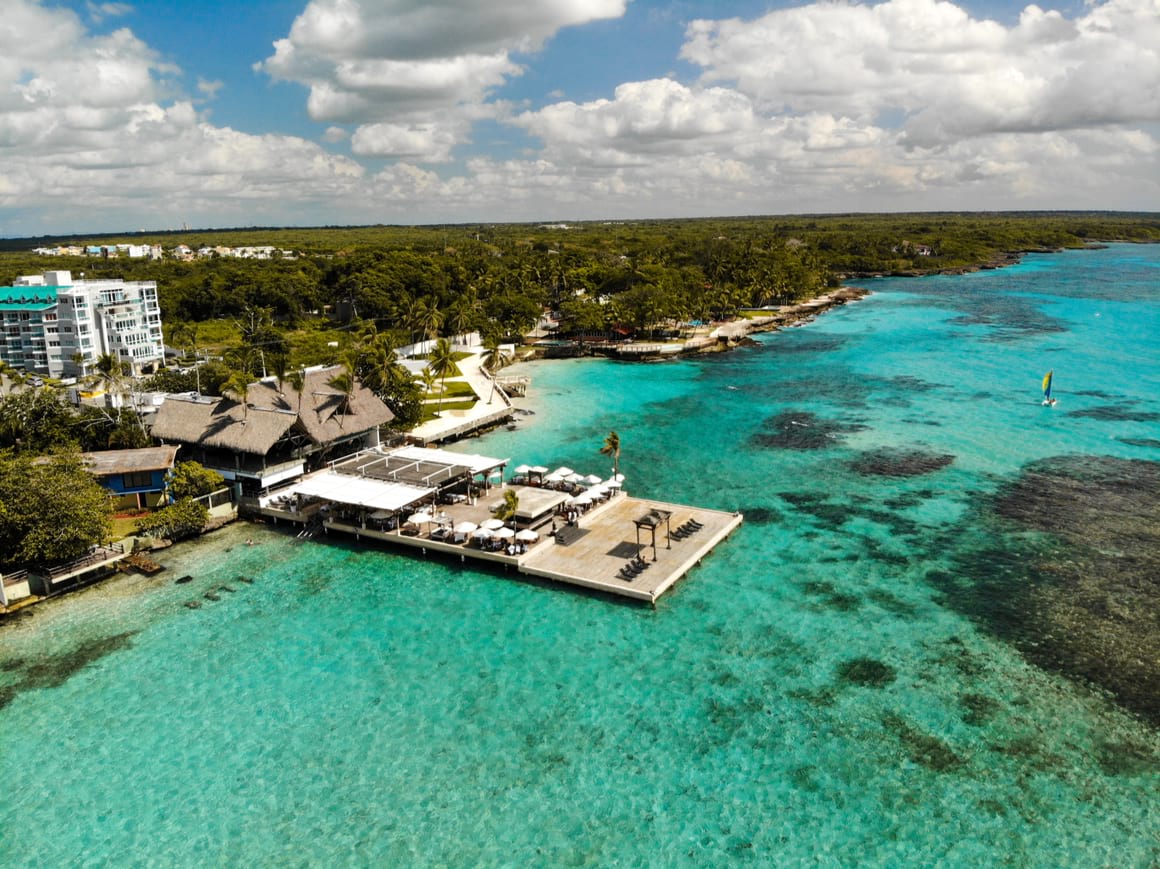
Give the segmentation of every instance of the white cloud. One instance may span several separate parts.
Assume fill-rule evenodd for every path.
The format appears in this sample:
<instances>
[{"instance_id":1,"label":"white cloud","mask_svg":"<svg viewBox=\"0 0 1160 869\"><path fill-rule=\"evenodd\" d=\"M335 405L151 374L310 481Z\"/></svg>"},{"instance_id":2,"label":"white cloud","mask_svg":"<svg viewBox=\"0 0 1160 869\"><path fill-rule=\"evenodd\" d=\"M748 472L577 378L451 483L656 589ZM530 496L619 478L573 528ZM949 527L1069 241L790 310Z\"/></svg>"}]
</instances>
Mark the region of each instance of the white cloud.
<instances>
[{"instance_id":1,"label":"white cloud","mask_svg":"<svg viewBox=\"0 0 1160 869\"><path fill-rule=\"evenodd\" d=\"M287 38L276 41L274 54L255 67L276 79L297 82L309 87L308 111L315 120L368 124L369 128L354 135L366 153L392 153L403 132L431 124L463 134L468 130L464 123L447 124L447 113L480 105L497 88L524 71L511 55L536 50L561 28L624 15L627 0L495 0L484 5L473 0L392 0L365 4L354 0L312 0L295 21ZM439 140L430 155L398 151L416 160L445 161L455 141Z\"/></svg>"},{"instance_id":2,"label":"white cloud","mask_svg":"<svg viewBox=\"0 0 1160 869\"><path fill-rule=\"evenodd\" d=\"M730 82L769 111L826 112L869 122L885 111L900 110L908 116L904 126L908 143L921 146L949 144L961 137L1003 132L1038 132L1160 119L1160 0L1110 0L1071 22L1058 13L1029 5L1012 28L972 17L957 5L937 0L891 0L877 5L817 4L772 12L756 20L696 21L689 25L681 56L703 68L705 82Z\"/></svg>"},{"instance_id":3,"label":"white cloud","mask_svg":"<svg viewBox=\"0 0 1160 869\"><path fill-rule=\"evenodd\" d=\"M167 102L167 76L177 72L126 29L104 36L89 35L74 13L19 0L7 3L0 31L5 50L0 59L0 208L29 215L41 211L65 227L114 211L133 225L169 225L174 217L235 213L249 223L263 210L272 222L286 222L285 205L353 193L364 171L354 160L329 154L318 145L295 137L275 135L257 136L209 124L188 101ZM40 228L30 224L19 231L33 233Z\"/></svg>"},{"instance_id":4,"label":"white cloud","mask_svg":"<svg viewBox=\"0 0 1160 869\"><path fill-rule=\"evenodd\" d=\"M359 155L408 159L426 162L450 162L452 147L466 136L467 123L453 121L448 123L380 123L361 126L352 137L352 151Z\"/></svg>"}]
</instances>

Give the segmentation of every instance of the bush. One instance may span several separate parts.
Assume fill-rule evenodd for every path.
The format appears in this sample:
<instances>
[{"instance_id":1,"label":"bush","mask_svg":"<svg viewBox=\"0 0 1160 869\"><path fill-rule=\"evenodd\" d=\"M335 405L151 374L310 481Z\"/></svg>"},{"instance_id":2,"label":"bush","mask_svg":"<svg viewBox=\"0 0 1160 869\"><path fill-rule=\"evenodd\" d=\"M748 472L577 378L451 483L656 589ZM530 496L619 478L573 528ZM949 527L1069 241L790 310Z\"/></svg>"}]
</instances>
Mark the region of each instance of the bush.
<instances>
[{"instance_id":1,"label":"bush","mask_svg":"<svg viewBox=\"0 0 1160 869\"><path fill-rule=\"evenodd\" d=\"M154 537L166 538L174 541L192 537L202 532L209 520L209 511L204 505L190 498L184 498L137 521L136 526L139 533Z\"/></svg>"}]
</instances>

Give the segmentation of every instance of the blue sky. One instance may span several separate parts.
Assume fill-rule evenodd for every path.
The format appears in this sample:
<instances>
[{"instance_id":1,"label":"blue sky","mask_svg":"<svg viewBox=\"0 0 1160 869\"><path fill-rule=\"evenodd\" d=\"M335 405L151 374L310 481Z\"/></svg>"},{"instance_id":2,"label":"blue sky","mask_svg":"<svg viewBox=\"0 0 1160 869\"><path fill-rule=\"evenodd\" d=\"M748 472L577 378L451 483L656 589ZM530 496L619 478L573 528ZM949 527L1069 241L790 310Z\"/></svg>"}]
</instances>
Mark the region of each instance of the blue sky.
<instances>
[{"instance_id":1,"label":"blue sky","mask_svg":"<svg viewBox=\"0 0 1160 869\"><path fill-rule=\"evenodd\" d=\"M551 220L819 212L969 209L1156 209L1160 123L1160 0L1100 0L1027 6L983 0L887 0L863 3L721 0L315 0L95 2L90 0L0 0L0 77L0 236L219 226Z\"/></svg>"}]
</instances>

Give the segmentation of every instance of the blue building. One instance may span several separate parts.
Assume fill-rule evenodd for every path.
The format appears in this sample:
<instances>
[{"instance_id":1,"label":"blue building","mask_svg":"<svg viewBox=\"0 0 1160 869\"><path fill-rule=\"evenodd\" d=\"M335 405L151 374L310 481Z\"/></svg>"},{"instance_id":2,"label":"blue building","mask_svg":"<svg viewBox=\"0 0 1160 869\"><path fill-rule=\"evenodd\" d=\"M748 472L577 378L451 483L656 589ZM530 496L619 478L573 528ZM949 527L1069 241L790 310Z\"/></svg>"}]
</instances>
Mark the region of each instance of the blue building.
<instances>
[{"instance_id":1,"label":"blue building","mask_svg":"<svg viewBox=\"0 0 1160 869\"><path fill-rule=\"evenodd\" d=\"M168 485L174 466L178 446L160 446L147 448L91 452L83 454L86 466L101 485L117 497L115 508L121 510L141 510L164 506L168 501Z\"/></svg>"}]
</instances>

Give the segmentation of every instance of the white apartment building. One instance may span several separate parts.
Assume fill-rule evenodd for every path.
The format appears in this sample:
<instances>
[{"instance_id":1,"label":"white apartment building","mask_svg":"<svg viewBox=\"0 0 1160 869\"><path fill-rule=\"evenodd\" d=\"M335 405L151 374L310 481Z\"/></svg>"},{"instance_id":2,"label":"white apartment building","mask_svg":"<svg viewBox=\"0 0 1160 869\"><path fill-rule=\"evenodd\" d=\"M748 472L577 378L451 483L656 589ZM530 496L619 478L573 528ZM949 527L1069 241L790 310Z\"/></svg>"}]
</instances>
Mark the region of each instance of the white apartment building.
<instances>
[{"instance_id":1,"label":"white apartment building","mask_svg":"<svg viewBox=\"0 0 1160 869\"><path fill-rule=\"evenodd\" d=\"M73 280L69 271L50 271L42 275L22 276L10 287L0 287L0 359L14 367L54 377L82 376L91 372L100 355L111 354L130 364L135 375L163 360L164 351L156 282L129 282L121 280Z\"/></svg>"}]
</instances>

